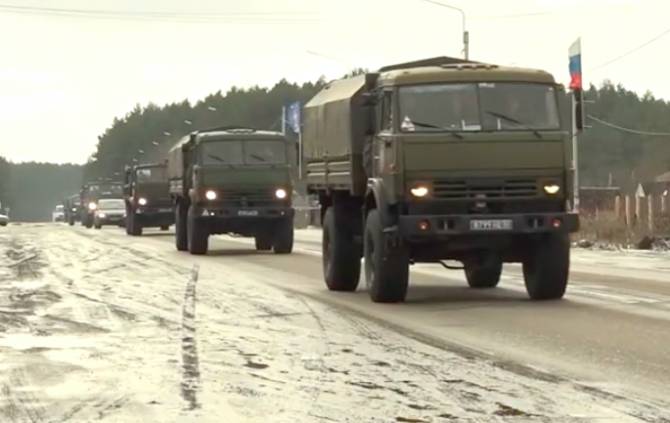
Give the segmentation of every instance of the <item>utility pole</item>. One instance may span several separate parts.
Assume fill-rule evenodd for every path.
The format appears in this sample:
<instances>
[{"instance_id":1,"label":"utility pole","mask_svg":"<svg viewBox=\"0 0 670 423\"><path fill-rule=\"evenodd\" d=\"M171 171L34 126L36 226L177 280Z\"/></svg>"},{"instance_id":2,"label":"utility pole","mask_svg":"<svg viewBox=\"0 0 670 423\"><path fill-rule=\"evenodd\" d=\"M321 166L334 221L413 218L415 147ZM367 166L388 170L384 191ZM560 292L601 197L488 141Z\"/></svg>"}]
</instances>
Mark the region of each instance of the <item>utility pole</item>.
<instances>
[{"instance_id":1,"label":"utility pole","mask_svg":"<svg viewBox=\"0 0 670 423\"><path fill-rule=\"evenodd\" d=\"M577 107L577 102L576 95L581 95L581 89L579 93L575 92L571 95L572 119L571 131L572 151L573 184L574 200L573 208L575 211L579 211L580 201L580 193L578 161L578 131L576 119Z\"/></svg>"},{"instance_id":2,"label":"utility pole","mask_svg":"<svg viewBox=\"0 0 670 423\"><path fill-rule=\"evenodd\" d=\"M436 5L442 7L451 9L457 11L461 14L462 22L462 31L463 49L464 59L469 61L469 33L466 28L466 15L464 10L460 8L444 3L433 0L422 0L422 1Z\"/></svg>"}]
</instances>

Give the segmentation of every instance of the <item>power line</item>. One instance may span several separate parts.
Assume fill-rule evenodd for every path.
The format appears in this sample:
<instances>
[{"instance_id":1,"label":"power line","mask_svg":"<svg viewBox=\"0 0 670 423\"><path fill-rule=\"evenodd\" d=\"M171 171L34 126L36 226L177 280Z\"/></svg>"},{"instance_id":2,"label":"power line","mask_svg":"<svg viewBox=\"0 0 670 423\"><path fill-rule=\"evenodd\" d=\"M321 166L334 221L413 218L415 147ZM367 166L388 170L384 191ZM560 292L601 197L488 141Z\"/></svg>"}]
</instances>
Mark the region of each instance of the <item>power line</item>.
<instances>
[{"instance_id":1,"label":"power line","mask_svg":"<svg viewBox=\"0 0 670 423\"><path fill-rule=\"evenodd\" d=\"M589 72L600 69L611 64L628 56L649 45L660 39L666 35L670 33L670 28L664 31L651 39L624 53L618 56L599 65L587 70Z\"/></svg>"},{"instance_id":2,"label":"power line","mask_svg":"<svg viewBox=\"0 0 670 423\"><path fill-rule=\"evenodd\" d=\"M670 132L658 132L646 131L629 128L623 127L601 119L591 115L586 116L593 121L601 124L608 127L619 130L623 132L639 135L650 136L660 136L665 137L670 136Z\"/></svg>"},{"instance_id":3,"label":"power line","mask_svg":"<svg viewBox=\"0 0 670 423\"><path fill-rule=\"evenodd\" d=\"M64 8L22 6L7 4L0 4L0 12L28 15L57 16L63 17L117 19L128 20L161 20L207 22L215 22L226 21L234 23L294 23L313 20L314 14L298 13L289 14L276 12L202 13L164 12L160 11L132 11Z\"/></svg>"}]
</instances>

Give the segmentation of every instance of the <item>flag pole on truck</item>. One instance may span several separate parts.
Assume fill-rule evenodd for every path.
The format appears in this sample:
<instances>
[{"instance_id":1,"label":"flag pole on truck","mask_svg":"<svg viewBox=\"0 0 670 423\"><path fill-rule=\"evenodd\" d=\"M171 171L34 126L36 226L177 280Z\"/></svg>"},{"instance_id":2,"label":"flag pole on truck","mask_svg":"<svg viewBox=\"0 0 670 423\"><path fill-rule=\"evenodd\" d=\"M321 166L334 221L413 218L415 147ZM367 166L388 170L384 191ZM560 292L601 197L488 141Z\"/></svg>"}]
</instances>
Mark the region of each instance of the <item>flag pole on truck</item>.
<instances>
[{"instance_id":1,"label":"flag pole on truck","mask_svg":"<svg viewBox=\"0 0 670 423\"><path fill-rule=\"evenodd\" d=\"M571 80L570 87L572 91L571 102L571 108L572 126L571 130L572 146L573 190L574 190L573 207L575 211L579 210L580 203L579 186L578 151L578 133L583 127L583 93L581 55L581 38L579 38L569 47L569 67Z\"/></svg>"}]
</instances>

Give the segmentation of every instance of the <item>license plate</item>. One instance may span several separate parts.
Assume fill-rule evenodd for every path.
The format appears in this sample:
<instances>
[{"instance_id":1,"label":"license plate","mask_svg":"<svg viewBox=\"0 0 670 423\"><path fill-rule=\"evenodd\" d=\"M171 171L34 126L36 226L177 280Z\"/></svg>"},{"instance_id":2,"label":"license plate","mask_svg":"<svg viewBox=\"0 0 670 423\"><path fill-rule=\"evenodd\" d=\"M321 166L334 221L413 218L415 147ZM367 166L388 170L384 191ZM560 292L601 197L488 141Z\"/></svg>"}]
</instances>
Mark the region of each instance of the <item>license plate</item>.
<instances>
[{"instance_id":1,"label":"license plate","mask_svg":"<svg viewBox=\"0 0 670 423\"><path fill-rule=\"evenodd\" d=\"M504 231L513 229L513 221L510 219L493 219L489 220L470 220L470 229L474 231Z\"/></svg>"},{"instance_id":2,"label":"license plate","mask_svg":"<svg viewBox=\"0 0 670 423\"><path fill-rule=\"evenodd\" d=\"M238 212L238 216L257 216L259 215L259 211L257 210L239 210Z\"/></svg>"}]
</instances>

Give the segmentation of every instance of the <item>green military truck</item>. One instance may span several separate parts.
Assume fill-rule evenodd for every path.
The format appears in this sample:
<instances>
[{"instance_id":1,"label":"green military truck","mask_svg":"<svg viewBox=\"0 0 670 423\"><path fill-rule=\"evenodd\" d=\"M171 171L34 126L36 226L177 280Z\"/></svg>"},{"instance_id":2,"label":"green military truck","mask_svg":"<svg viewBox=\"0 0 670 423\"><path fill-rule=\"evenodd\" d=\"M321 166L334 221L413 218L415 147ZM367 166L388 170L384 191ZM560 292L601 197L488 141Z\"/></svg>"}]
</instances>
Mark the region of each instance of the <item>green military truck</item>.
<instances>
[{"instance_id":1,"label":"green military truck","mask_svg":"<svg viewBox=\"0 0 670 423\"><path fill-rule=\"evenodd\" d=\"M98 199L123 199L123 185L119 182L107 180L98 180L89 182L83 185L80 194L80 219L83 226L90 229L93 225L95 211L97 208Z\"/></svg>"},{"instance_id":2,"label":"green military truck","mask_svg":"<svg viewBox=\"0 0 670 423\"><path fill-rule=\"evenodd\" d=\"M167 175L167 163L153 163L125 167L124 192L126 207L126 233L133 236L141 236L144 227L158 227L162 230L168 230L170 225L174 224L174 214Z\"/></svg>"},{"instance_id":3,"label":"green military truck","mask_svg":"<svg viewBox=\"0 0 670 423\"><path fill-rule=\"evenodd\" d=\"M74 225L76 221L80 220L80 197L78 194L74 194L66 199L64 202L64 210L65 220L70 226Z\"/></svg>"},{"instance_id":4,"label":"green military truck","mask_svg":"<svg viewBox=\"0 0 670 423\"><path fill-rule=\"evenodd\" d=\"M322 213L324 278L329 290L350 291L357 289L363 255L365 278L373 302L401 302L406 298L410 263L438 262L450 268L449 260L461 262L468 284L474 288L492 288L499 283L503 262L522 262L526 288L530 298L538 300L562 298L568 281L570 249L569 233L578 230L578 216L570 209L572 179L569 119L561 116L566 95L550 74L537 70L503 67L448 58L437 58L386 67L375 72L329 83L304 108L304 156L308 191L319 196Z\"/></svg>"},{"instance_id":5,"label":"green military truck","mask_svg":"<svg viewBox=\"0 0 670 423\"><path fill-rule=\"evenodd\" d=\"M235 233L244 236L254 237L257 250L273 250L278 254L291 253L293 246L293 210L291 201L293 189L290 174L289 155L291 150L286 139L281 133L255 130L248 128L223 127L193 132L183 138L170 150L168 157L168 173L171 194L175 203L176 248L181 251L187 250L192 254L207 254L209 234Z\"/></svg>"}]
</instances>

